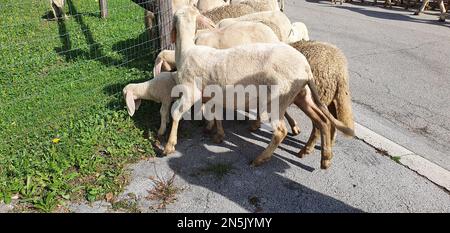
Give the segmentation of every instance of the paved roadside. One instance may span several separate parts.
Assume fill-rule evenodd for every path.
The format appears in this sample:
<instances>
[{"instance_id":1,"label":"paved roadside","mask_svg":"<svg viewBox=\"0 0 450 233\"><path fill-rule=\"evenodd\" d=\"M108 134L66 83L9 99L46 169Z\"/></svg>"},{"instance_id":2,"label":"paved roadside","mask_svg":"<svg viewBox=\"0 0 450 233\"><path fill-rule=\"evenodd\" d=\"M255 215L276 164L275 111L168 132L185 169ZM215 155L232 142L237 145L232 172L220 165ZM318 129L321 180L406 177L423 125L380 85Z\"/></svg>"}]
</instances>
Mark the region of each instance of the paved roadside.
<instances>
[{"instance_id":1,"label":"paved roadside","mask_svg":"<svg viewBox=\"0 0 450 233\"><path fill-rule=\"evenodd\" d=\"M167 157L150 159L131 166L132 181L118 200L127 200L129 207L120 211L161 212L450 212L450 194L421 176L381 154L360 140L344 138L341 134L337 138L332 166L327 170L320 170L320 151L316 150L313 154L303 159L295 158L295 153L299 151L309 135L310 123L298 109L289 109L301 123L302 133L298 136L289 136L276 151L273 159L261 167L253 168L249 166L250 161L256 157L267 144L271 137L268 126L252 134L247 129L248 125L243 122L225 122L226 140L222 145L215 145L208 136L202 134L202 129L184 121L181 130L182 134L175 154ZM155 183L149 178L167 180L175 174L174 186L180 189L176 195L176 200L162 209L158 209L159 201L148 199L150 190L154 189ZM106 212L115 211L108 202L99 202L92 206L75 204L71 206L71 210L77 212Z\"/></svg>"}]
</instances>

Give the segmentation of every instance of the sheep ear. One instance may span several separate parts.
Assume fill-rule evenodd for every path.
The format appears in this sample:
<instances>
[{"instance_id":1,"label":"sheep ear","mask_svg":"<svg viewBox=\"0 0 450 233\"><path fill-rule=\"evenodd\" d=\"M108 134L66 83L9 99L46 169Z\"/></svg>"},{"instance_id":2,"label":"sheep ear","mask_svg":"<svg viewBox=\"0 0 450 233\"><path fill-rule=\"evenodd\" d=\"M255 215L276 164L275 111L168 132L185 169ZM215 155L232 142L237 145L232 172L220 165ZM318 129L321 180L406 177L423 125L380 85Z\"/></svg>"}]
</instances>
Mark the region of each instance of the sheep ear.
<instances>
[{"instance_id":1,"label":"sheep ear","mask_svg":"<svg viewBox=\"0 0 450 233\"><path fill-rule=\"evenodd\" d=\"M126 95L126 103L128 112L131 117L134 115L136 108L136 106L133 93L129 92L127 92Z\"/></svg>"},{"instance_id":2,"label":"sheep ear","mask_svg":"<svg viewBox=\"0 0 450 233\"><path fill-rule=\"evenodd\" d=\"M153 73L154 77L158 76L161 72L161 68L163 63L163 60L162 59L158 57L155 62L154 69L153 68Z\"/></svg>"},{"instance_id":3,"label":"sheep ear","mask_svg":"<svg viewBox=\"0 0 450 233\"><path fill-rule=\"evenodd\" d=\"M212 29L217 28L217 27L214 22L210 19L202 15L198 15L197 18L197 22L209 28L210 29Z\"/></svg>"}]
</instances>

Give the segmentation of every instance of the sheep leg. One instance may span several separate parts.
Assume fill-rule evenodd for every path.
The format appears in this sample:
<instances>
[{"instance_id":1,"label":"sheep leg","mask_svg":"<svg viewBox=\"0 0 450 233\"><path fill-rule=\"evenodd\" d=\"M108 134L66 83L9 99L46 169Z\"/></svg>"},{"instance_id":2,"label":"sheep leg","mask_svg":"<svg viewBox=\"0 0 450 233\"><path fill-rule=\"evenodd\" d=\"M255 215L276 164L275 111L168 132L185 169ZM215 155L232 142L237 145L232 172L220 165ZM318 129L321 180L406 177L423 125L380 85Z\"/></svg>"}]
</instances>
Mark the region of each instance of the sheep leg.
<instances>
[{"instance_id":1,"label":"sheep leg","mask_svg":"<svg viewBox=\"0 0 450 233\"><path fill-rule=\"evenodd\" d=\"M257 111L256 116L256 120L251 120L251 124L249 129L252 133L253 132L259 129L260 127L261 129L261 119L259 113L259 109L255 110Z\"/></svg>"},{"instance_id":2,"label":"sheep leg","mask_svg":"<svg viewBox=\"0 0 450 233\"><path fill-rule=\"evenodd\" d=\"M314 149L314 146L316 141L319 137L320 136L319 132L320 133L316 126L313 124L311 133L309 138L307 142L303 148L298 152L297 156L301 158L303 158L308 154L312 153Z\"/></svg>"},{"instance_id":3,"label":"sheep leg","mask_svg":"<svg viewBox=\"0 0 450 233\"><path fill-rule=\"evenodd\" d=\"M286 118L291 128L293 135L297 135L300 134L300 128L298 126L296 121L289 115L287 111L286 112L284 116L286 117Z\"/></svg>"},{"instance_id":4,"label":"sheep leg","mask_svg":"<svg viewBox=\"0 0 450 233\"><path fill-rule=\"evenodd\" d=\"M298 96L294 102L313 122L313 125L319 129L321 137L321 148L322 146L321 155L321 169L326 169L331 165L332 153L331 147L330 124L331 124L325 116L321 112L316 105L309 94L306 96ZM310 139L313 140L315 137L316 133L312 132ZM299 152L299 157L302 157L301 153L302 151ZM304 148L309 145L308 144Z\"/></svg>"},{"instance_id":5,"label":"sheep leg","mask_svg":"<svg viewBox=\"0 0 450 233\"><path fill-rule=\"evenodd\" d=\"M263 151L261 155L260 155L252 162L252 166L259 166L266 162L271 158L274 151L287 135L287 129L283 120L278 120L274 125L274 133L271 141L267 148Z\"/></svg>"},{"instance_id":6,"label":"sheep leg","mask_svg":"<svg viewBox=\"0 0 450 233\"><path fill-rule=\"evenodd\" d=\"M159 142L163 141L163 135L164 135L166 131L167 123L169 121L170 107L170 102L168 103L164 103L161 105L160 112L161 120L160 127L158 131L158 140Z\"/></svg>"},{"instance_id":7,"label":"sheep leg","mask_svg":"<svg viewBox=\"0 0 450 233\"><path fill-rule=\"evenodd\" d=\"M440 14L439 21L444 22L445 22L446 16L446 11L445 7L444 2L443 0L439 0Z\"/></svg>"},{"instance_id":8,"label":"sheep leg","mask_svg":"<svg viewBox=\"0 0 450 233\"><path fill-rule=\"evenodd\" d=\"M193 106L196 101L200 100L201 96L201 92L197 89L192 88L194 87L189 87L185 84L183 94L181 98L174 102L174 110L172 114L173 121L172 122L172 126L169 138L167 143L164 149L164 154L167 155L173 153L175 150L175 146L177 143L177 134L180 118L181 120L182 115L186 112ZM191 90L193 90L198 93L193 93Z\"/></svg>"},{"instance_id":9,"label":"sheep leg","mask_svg":"<svg viewBox=\"0 0 450 233\"><path fill-rule=\"evenodd\" d=\"M222 123L222 120L215 120L216 124L217 133L213 136L213 142L219 144L223 142L224 136L224 131Z\"/></svg>"},{"instance_id":10,"label":"sheep leg","mask_svg":"<svg viewBox=\"0 0 450 233\"><path fill-rule=\"evenodd\" d=\"M259 113L259 108L257 108L256 111L256 120L252 120L250 121L251 123L249 130L252 132L257 131L260 127L261 129L261 121ZM259 105L259 98L257 101L258 107Z\"/></svg>"},{"instance_id":11,"label":"sheep leg","mask_svg":"<svg viewBox=\"0 0 450 233\"><path fill-rule=\"evenodd\" d=\"M211 133L214 127L215 123L215 121L213 120L209 120L211 121L207 121L207 124L203 131L205 132L203 133L209 134Z\"/></svg>"},{"instance_id":12,"label":"sheep leg","mask_svg":"<svg viewBox=\"0 0 450 233\"><path fill-rule=\"evenodd\" d=\"M418 10L414 12L414 15L418 15L423 12L424 12L425 8L429 1L430 0L424 0L422 4Z\"/></svg>"},{"instance_id":13,"label":"sheep leg","mask_svg":"<svg viewBox=\"0 0 450 233\"><path fill-rule=\"evenodd\" d=\"M297 123L286 111L285 116L291 128L293 135L297 135L300 134L300 128L299 128ZM261 126L261 122L259 114L257 114L257 119L251 122L250 131L253 131L251 132L258 130Z\"/></svg>"},{"instance_id":14,"label":"sheep leg","mask_svg":"<svg viewBox=\"0 0 450 233\"><path fill-rule=\"evenodd\" d=\"M54 17L54 19L58 20L60 16L60 10L58 6L52 2L51 1L52 10Z\"/></svg>"},{"instance_id":15,"label":"sheep leg","mask_svg":"<svg viewBox=\"0 0 450 233\"><path fill-rule=\"evenodd\" d=\"M336 134L336 127L331 124L329 126L330 128L331 144L332 148L335 144ZM337 114L336 106L336 102L334 101L332 101L328 108L331 114L336 118L338 117Z\"/></svg>"}]
</instances>

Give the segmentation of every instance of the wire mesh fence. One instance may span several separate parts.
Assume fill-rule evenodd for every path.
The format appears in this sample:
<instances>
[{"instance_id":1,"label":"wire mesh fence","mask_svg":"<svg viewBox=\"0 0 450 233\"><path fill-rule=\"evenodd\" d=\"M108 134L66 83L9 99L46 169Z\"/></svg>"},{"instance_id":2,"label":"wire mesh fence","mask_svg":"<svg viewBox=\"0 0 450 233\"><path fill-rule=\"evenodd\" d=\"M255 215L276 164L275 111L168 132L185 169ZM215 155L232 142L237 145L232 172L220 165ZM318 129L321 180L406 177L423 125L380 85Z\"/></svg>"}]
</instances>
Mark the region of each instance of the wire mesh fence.
<instances>
[{"instance_id":1,"label":"wire mesh fence","mask_svg":"<svg viewBox=\"0 0 450 233\"><path fill-rule=\"evenodd\" d=\"M52 111L59 111L54 117L61 117L70 111L71 106L78 108L81 101L85 107L96 99L86 102L68 98L78 96L85 97L111 81L111 84L132 79L126 75L119 78L107 77L101 73L117 69L127 68L131 70L130 74L137 71L143 73L138 77L145 77L147 72L152 65L152 58L158 50L159 37L150 37L144 24L144 10L132 1L114 0L108 1L109 18L102 20L98 1L90 0L67 0L64 9L68 18L61 20L56 20L51 9L50 1L41 0L23 1L3 0L0 4L0 46L1 66L0 70L1 78L1 99L0 106L3 116L0 121L2 125L2 132L6 131L12 123L19 121L29 115L36 119L36 113L41 112L48 117L52 118L45 108L50 107ZM23 124L31 127L36 124L27 119ZM87 89L75 88L80 85L89 85ZM65 109L57 109L59 102ZM146 2L154 4L154 0ZM16 112L21 114L10 114Z\"/></svg>"},{"instance_id":2,"label":"wire mesh fence","mask_svg":"<svg viewBox=\"0 0 450 233\"><path fill-rule=\"evenodd\" d=\"M160 49L160 38L169 35L159 35L158 28L171 26L158 24L158 15L166 13L157 4L162 0L145 0L141 1L121 0L28 0L24 1L10 0L0 0L0 199L8 193L22 190L27 180L27 176L51 170L51 166L58 167L63 174L77 162L66 160L74 153L73 160L78 160L82 157L90 158L103 156L105 150L116 151L115 156L127 156L131 154L150 153L150 146L143 150L142 131L151 127L152 122L158 120L156 115L153 119L141 120L155 106L150 104L142 107L147 108L147 113L137 116L138 128L126 114L121 89L128 83L151 78L154 57ZM142 5L153 5L153 14L146 11ZM152 27L149 21L152 16L156 16ZM54 9L60 2L64 3L61 8Z\"/></svg>"}]
</instances>

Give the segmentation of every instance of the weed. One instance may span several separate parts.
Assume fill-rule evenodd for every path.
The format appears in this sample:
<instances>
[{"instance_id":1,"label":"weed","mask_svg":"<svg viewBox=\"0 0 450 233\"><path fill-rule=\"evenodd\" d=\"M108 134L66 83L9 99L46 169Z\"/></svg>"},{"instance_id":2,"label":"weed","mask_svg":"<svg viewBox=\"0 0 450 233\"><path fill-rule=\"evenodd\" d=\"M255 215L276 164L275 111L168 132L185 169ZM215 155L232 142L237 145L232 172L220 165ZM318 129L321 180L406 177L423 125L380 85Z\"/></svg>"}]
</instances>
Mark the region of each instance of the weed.
<instances>
[{"instance_id":1,"label":"weed","mask_svg":"<svg viewBox=\"0 0 450 233\"><path fill-rule=\"evenodd\" d=\"M115 202L112 203L112 209L115 210L120 210L125 211L129 213L139 213L141 212L138 207L136 199L125 199L123 200L122 200Z\"/></svg>"},{"instance_id":2,"label":"weed","mask_svg":"<svg viewBox=\"0 0 450 233\"><path fill-rule=\"evenodd\" d=\"M392 156L391 159L397 163L401 164L400 163L400 161L401 157L399 156Z\"/></svg>"},{"instance_id":3,"label":"weed","mask_svg":"<svg viewBox=\"0 0 450 233\"><path fill-rule=\"evenodd\" d=\"M176 194L181 190L174 185L175 176L175 172L170 179L166 180L160 178L158 179L151 177L149 178L154 182L154 186L155 185L153 189L149 191L149 195L147 198L151 200L155 200L159 201L159 203L156 208L161 209L165 208L167 205L173 203L176 199Z\"/></svg>"}]
</instances>

